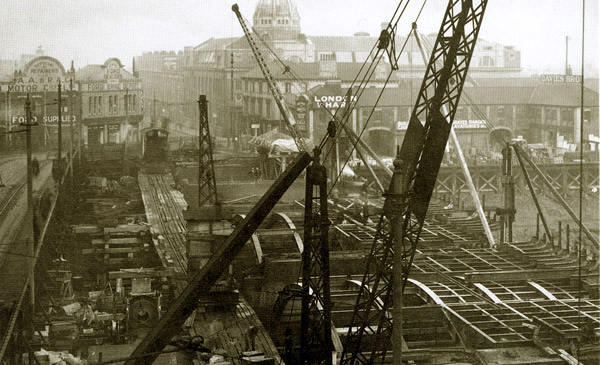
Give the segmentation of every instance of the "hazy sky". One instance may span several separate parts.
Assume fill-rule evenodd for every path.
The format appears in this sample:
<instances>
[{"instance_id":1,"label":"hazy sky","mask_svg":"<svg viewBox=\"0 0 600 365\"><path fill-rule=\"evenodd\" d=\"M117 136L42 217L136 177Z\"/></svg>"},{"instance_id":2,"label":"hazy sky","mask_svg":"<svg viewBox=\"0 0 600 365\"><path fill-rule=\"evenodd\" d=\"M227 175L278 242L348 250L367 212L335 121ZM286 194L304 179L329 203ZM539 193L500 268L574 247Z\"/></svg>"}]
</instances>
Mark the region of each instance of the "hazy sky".
<instances>
[{"instance_id":1,"label":"hazy sky","mask_svg":"<svg viewBox=\"0 0 600 365\"><path fill-rule=\"evenodd\" d=\"M242 36L240 25L231 10L232 1L213 0L1 0L3 19L0 25L0 59L15 58L22 53L33 53L40 44L48 55L57 57L67 68L73 58L77 69L88 63L103 63L108 57L118 57L129 68L133 57L146 51L161 50L182 50L184 46L194 46L211 37ZM569 59L575 72L579 74L581 55L581 1L567 0L490 0L483 21L480 37L489 41L515 46L521 50L522 67L563 71L565 59L565 36L569 35ZM301 19L302 32L311 35L351 35L357 31L366 31L376 36L379 32L381 22L389 21L399 1L389 0L296 0ZM598 0L587 0L586 5L586 62L597 67L600 56L598 44ZM437 33L447 0L428 0L418 24L422 33ZM400 33L406 34L423 0L411 2L407 11L400 23ZM242 14L251 21L257 0L237 0Z\"/></svg>"}]
</instances>

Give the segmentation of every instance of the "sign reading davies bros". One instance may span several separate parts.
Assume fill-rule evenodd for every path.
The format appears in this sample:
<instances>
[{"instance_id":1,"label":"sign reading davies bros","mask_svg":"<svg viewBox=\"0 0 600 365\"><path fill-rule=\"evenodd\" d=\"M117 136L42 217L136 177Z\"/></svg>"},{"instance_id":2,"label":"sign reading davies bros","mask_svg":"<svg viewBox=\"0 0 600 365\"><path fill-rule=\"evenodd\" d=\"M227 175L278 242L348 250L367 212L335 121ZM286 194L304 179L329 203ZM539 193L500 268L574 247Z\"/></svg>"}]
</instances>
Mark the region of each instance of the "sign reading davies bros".
<instances>
[{"instance_id":1,"label":"sign reading davies bros","mask_svg":"<svg viewBox=\"0 0 600 365\"><path fill-rule=\"evenodd\" d=\"M60 62L52 57L42 56L34 59L27 64L22 72L16 73L12 82L2 86L2 91L30 93L45 92L57 92L59 81L64 91L69 91L70 87L71 75L65 72L64 68ZM75 91L76 89L76 84L73 84Z\"/></svg>"}]
</instances>

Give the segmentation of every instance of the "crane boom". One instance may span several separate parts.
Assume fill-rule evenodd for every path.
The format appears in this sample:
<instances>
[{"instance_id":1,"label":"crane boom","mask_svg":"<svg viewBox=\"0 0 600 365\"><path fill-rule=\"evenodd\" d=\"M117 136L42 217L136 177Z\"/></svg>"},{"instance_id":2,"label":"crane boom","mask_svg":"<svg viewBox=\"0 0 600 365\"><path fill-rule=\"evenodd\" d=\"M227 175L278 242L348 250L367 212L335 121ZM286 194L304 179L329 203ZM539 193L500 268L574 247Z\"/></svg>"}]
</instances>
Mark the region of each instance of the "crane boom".
<instances>
[{"instance_id":1,"label":"crane boom","mask_svg":"<svg viewBox=\"0 0 600 365\"><path fill-rule=\"evenodd\" d=\"M166 313L138 345L133 352L129 360L124 363L128 365L135 365L150 364L158 357L159 353L167 344L173 336L179 332L184 322L198 305L198 300L204 295L209 295L209 290L231 264L237 254L283 195L292 184L313 160L307 152L301 152L279 177L230 235L221 247L192 279L184 290L175 300Z\"/></svg>"},{"instance_id":2,"label":"crane boom","mask_svg":"<svg viewBox=\"0 0 600 365\"><path fill-rule=\"evenodd\" d=\"M298 148L298 150L308 152L307 147L302 138L302 134L297 130L295 118L285 103L284 98L267 66L266 62L259 49L254 38L240 12L237 4L233 4L232 9L239 21L248 42L260 68L267 82L267 84L274 98L280 112L287 125L289 131Z\"/></svg>"},{"instance_id":3,"label":"crane boom","mask_svg":"<svg viewBox=\"0 0 600 365\"><path fill-rule=\"evenodd\" d=\"M449 0L445 13L408 126L399 155L404 162L395 165L404 178L392 180L384 208L367 262L367 266L358 296L342 357L342 363L366 363L383 362L391 340L392 319L388 312L392 307L392 263L401 263L402 269L394 271L401 274L400 283L400 292L405 286L441 163L482 20L488 0ZM367 333L374 333L375 338L361 344Z\"/></svg>"}]
</instances>

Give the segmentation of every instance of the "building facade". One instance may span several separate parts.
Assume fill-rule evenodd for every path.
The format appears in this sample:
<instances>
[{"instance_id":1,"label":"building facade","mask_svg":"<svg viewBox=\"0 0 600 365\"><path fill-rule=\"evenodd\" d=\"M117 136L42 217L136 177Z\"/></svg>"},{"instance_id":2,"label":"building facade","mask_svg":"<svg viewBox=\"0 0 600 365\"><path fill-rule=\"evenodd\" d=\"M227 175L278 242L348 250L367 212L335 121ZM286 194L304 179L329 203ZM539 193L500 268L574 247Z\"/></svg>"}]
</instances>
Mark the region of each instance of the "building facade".
<instances>
[{"instance_id":1,"label":"building facade","mask_svg":"<svg viewBox=\"0 0 600 365\"><path fill-rule=\"evenodd\" d=\"M466 85L454 118L454 126L461 146L467 154L491 151L499 152L503 146L503 141L507 142L514 138L521 137L531 144L540 144L552 148L558 153L574 150L579 142L581 117L580 86L572 83L548 83L539 78L513 78L495 79L476 79ZM351 98L356 98L356 105L347 123L366 142L379 154L386 156L394 156L396 146L401 144L408 124L420 84L415 82L412 88L404 86L386 89L380 97L381 89L368 88L358 97L354 94ZM308 135L317 142L324 136L328 123L338 107L343 108L347 100L346 89L341 83L331 82L311 90L308 107ZM598 139L598 93L586 87L583 117L584 139L592 141ZM595 149L594 143L584 144L584 150Z\"/></svg>"},{"instance_id":2,"label":"building facade","mask_svg":"<svg viewBox=\"0 0 600 365\"><path fill-rule=\"evenodd\" d=\"M147 53L135 58L141 76L145 95L155 95L158 113L173 114L173 128L193 128L197 123L197 106L195 102L200 94L208 95L211 130L215 135L223 137L239 137L243 135L255 135L256 129L265 130L278 123L276 108L267 90L260 91L260 85L265 78L256 69L257 63L245 37L210 39L194 47L187 47L181 52L159 52ZM307 67L331 73L329 77L317 77L316 81L322 85L327 80L336 80L340 68L352 68L357 72L342 81L352 82L363 62L370 60L370 51L377 42L377 38L360 32L352 36L312 36L301 33L301 20L295 4L292 0L260 0L255 9L253 19L253 29L276 54L281 59L290 63L292 69ZM493 77L503 77L517 75L520 71L520 52L512 47L479 39L472 62L471 73ZM421 78L425 68L418 47L412 39L399 59L399 69L393 75L392 83L401 84L406 78ZM259 40L258 42L264 58L269 62L275 58ZM260 121L259 108L269 114L263 127ZM275 79L284 81L287 76L275 70L271 70ZM434 44L435 35L422 36L425 44ZM152 119L155 114L151 105L147 104L146 117ZM383 74L390 67L389 63L381 66L377 72ZM405 41L404 37L396 37L399 50ZM306 81L308 89L314 86L311 79ZM248 85L255 85L258 81L258 88L248 90ZM282 93L287 88L283 82ZM241 9L242 14L249 9ZM261 95L253 96L254 91Z\"/></svg>"},{"instance_id":3,"label":"building facade","mask_svg":"<svg viewBox=\"0 0 600 365\"><path fill-rule=\"evenodd\" d=\"M78 131L77 124L81 118L79 111L80 100L79 93L79 85L74 80L75 73L72 64L70 70L66 70L62 64L54 58L47 56L39 56L32 59L24 65L23 69L17 70L0 80L0 117L3 121L0 125L4 137L0 139L5 148L24 148L24 133L15 133L26 120L26 101L28 96L31 103L31 122L37 124L32 129L32 141L34 149L57 147L58 137L59 115L61 120L63 148L67 147L71 136L78 139Z\"/></svg>"},{"instance_id":4,"label":"building facade","mask_svg":"<svg viewBox=\"0 0 600 365\"><path fill-rule=\"evenodd\" d=\"M131 73L125 70L120 60L116 58L108 58L103 65L87 65L75 73L75 78L79 87L81 99L81 116L83 124L82 133L84 144L137 143L140 139L140 123L143 118L143 98L141 80L135 72Z\"/></svg>"}]
</instances>

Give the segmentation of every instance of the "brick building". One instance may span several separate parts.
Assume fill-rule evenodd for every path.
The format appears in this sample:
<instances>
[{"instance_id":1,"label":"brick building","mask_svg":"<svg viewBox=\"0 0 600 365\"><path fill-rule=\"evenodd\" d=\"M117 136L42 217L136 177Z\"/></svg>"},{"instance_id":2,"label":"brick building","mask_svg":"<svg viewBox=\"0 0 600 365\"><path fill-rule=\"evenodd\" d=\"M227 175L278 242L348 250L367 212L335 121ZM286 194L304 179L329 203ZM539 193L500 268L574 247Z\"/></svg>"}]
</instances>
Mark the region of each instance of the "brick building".
<instances>
[{"instance_id":1,"label":"brick building","mask_svg":"<svg viewBox=\"0 0 600 365\"><path fill-rule=\"evenodd\" d=\"M108 58L103 65L87 65L75 73L75 78L79 87L81 98L81 115L83 123L83 139L85 144L134 143L139 142L139 125L143 118L143 106L141 80L135 72L131 73L125 70L120 60L116 58Z\"/></svg>"},{"instance_id":2,"label":"brick building","mask_svg":"<svg viewBox=\"0 0 600 365\"><path fill-rule=\"evenodd\" d=\"M47 56L39 56L31 59L21 69L15 70L12 74L4 75L0 81L0 129L4 136L0 140L3 146L9 148L20 148L25 146L23 141L25 137L23 133L13 134L9 133L26 121L25 112L25 104L28 94L31 102L32 122L39 124L32 128L32 141L35 149L49 148L57 146L59 111L58 101L59 97L59 84L61 89L61 116L63 136L63 148L68 145L71 134L70 127L74 125L74 138L78 138L77 125L80 118L79 107L78 85L74 80L74 70L72 64L70 70L66 70L62 64L54 58Z\"/></svg>"},{"instance_id":3,"label":"brick building","mask_svg":"<svg viewBox=\"0 0 600 365\"><path fill-rule=\"evenodd\" d=\"M146 97L146 118L170 118L173 128L194 128L197 122L197 106L195 102L199 94L206 94L209 102L211 129L217 136L228 137L255 134L251 127L256 124L256 112L248 114L247 104L252 104L252 98L257 110L261 107L257 99L268 99L269 95L257 90L260 95L252 96L246 84L262 83L262 74L253 69L258 66L245 37L212 38L194 47L187 47L181 52L152 52L135 57ZM306 67L337 74L339 70L334 71L326 67L351 68L357 71L368 56L378 38L359 32L352 36L312 36L301 33L301 20L295 4L292 0L279 1L269 0L259 0L255 9L253 19L253 28L278 55L281 59L291 63L294 69ZM493 77L516 76L520 71L520 52L512 47L479 39L472 62L471 73ZM393 82L400 83L407 77L417 77L425 72L418 47L410 42L399 61L399 70L395 72ZM336 80L337 76L316 78L321 85L328 80ZM285 79L281 72L273 70L275 79ZM421 37L432 44L435 36L429 35ZM404 37L396 37L399 50L404 42ZM268 129L271 121L278 119L273 113L264 128ZM263 111L267 108L272 112L275 108L264 101ZM269 61L274 58L265 50L262 55ZM241 9L242 14L251 9ZM150 104L150 97L157 99Z\"/></svg>"},{"instance_id":4,"label":"brick building","mask_svg":"<svg viewBox=\"0 0 600 365\"><path fill-rule=\"evenodd\" d=\"M521 136L531 143L537 143L554 148L559 152L574 148L578 143L581 114L579 85L568 83L546 83L537 78L515 78L495 79L476 79L464 86L462 98L454 119L454 128L464 151L500 151L502 142ZM359 99L349 122L355 131L362 134L363 140L372 146L377 153L386 156L393 156L396 145L401 144L420 85L415 81L412 88L407 85L386 89L379 100L377 108L373 109L381 89L367 88ZM312 89L308 109L307 134L318 141L324 136L328 122L336 108L345 102L347 88L340 83L331 82ZM590 135L598 137L598 93L587 87L585 91L584 126L584 138L588 139ZM591 148L586 144L585 149Z\"/></svg>"}]
</instances>

